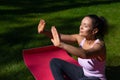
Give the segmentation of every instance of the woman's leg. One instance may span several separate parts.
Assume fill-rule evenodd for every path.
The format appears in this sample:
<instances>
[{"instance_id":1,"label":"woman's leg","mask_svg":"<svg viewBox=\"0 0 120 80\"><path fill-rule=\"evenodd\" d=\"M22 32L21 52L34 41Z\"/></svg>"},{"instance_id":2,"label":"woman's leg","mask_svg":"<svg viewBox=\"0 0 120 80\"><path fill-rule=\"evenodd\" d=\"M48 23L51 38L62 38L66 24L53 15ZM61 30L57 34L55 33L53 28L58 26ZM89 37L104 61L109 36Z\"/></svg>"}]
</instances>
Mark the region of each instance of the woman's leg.
<instances>
[{"instance_id":1,"label":"woman's leg","mask_svg":"<svg viewBox=\"0 0 120 80\"><path fill-rule=\"evenodd\" d=\"M99 78L95 77L84 77L80 79L78 80L101 80Z\"/></svg>"},{"instance_id":2,"label":"woman's leg","mask_svg":"<svg viewBox=\"0 0 120 80\"><path fill-rule=\"evenodd\" d=\"M50 65L53 75L55 79L56 80L64 80L64 76L63 73L65 73L70 79L74 80L78 80L82 77L84 76L82 68L79 66L77 66L68 62L64 61L60 59L55 58L51 60Z\"/></svg>"}]
</instances>

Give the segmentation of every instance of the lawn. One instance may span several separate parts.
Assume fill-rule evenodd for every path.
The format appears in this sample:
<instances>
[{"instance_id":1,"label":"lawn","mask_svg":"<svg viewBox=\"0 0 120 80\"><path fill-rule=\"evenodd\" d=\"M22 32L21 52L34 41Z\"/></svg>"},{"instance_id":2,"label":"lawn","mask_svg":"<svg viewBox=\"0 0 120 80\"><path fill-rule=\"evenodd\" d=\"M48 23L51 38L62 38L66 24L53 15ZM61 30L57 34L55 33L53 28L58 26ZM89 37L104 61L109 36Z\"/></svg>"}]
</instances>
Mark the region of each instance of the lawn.
<instances>
[{"instance_id":1,"label":"lawn","mask_svg":"<svg viewBox=\"0 0 120 80\"><path fill-rule=\"evenodd\" d=\"M120 51L119 53L120 41L119 43L120 38L119 33L120 35L120 1L104 0L67 0L69 1L63 0L18 0L20 1L12 0L0 0L0 51L0 80L34 80L34 78L26 67L23 61L22 52L23 49L27 49L31 48L40 47L52 44L49 39L43 35L38 34L37 31L37 26L41 18L46 20L47 26L45 28L50 29L52 25L55 25L60 33L65 33L69 34L74 33L78 33L80 22L83 16L90 14L96 14L100 16L104 16L108 21L109 25L109 31L107 35L106 34L105 39L107 50L107 54L106 73L108 80L116 80L120 79L119 77L120 71Z\"/></svg>"}]
</instances>

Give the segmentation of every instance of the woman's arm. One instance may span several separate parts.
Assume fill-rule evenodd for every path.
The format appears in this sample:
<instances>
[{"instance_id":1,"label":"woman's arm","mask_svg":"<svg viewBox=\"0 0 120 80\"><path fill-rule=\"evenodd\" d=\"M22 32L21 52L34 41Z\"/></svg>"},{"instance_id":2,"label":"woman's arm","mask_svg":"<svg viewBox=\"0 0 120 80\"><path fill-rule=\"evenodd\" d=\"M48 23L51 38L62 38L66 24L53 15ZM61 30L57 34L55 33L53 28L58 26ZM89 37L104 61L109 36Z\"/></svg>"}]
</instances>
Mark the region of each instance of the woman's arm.
<instances>
[{"instance_id":1,"label":"woman's arm","mask_svg":"<svg viewBox=\"0 0 120 80\"><path fill-rule=\"evenodd\" d=\"M49 31L45 30L45 22L42 18L42 20L40 20L38 27L38 32L39 34L43 34L50 38L53 38L51 31ZM61 40L61 41L66 42L77 42L77 36L79 35L75 34L71 35L62 34L58 33Z\"/></svg>"},{"instance_id":2,"label":"woman's arm","mask_svg":"<svg viewBox=\"0 0 120 80\"><path fill-rule=\"evenodd\" d=\"M71 45L64 43L60 42L60 48L62 48L66 50L68 52L74 55L79 57L87 59L85 58L93 58L100 57L98 58L102 60L105 59L106 50L104 45L100 43L94 45L94 47L86 50L84 49L79 47L75 47Z\"/></svg>"},{"instance_id":3,"label":"woman's arm","mask_svg":"<svg viewBox=\"0 0 120 80\"><path fill-rule=\"evenodd\" d=\"M99 58L103 60L104 58L105 52L105 48L104 43L100 42L102 43L98 43L94 45L94 47L87 50L84 49L79 47L75 47L71 45L61 42L60 38L57 31L55 27L52 27L51 30L53 37L54 38L50 40L53 42L54 46L56 46L64 49L68 52L76 56L83 58L88 58L101 57Z\"/></svg>"},{"instance_id":4,"label":"woman's arm","mask_svg":"<svg viewBox=\"0 0 120 80\"><path fill-rule=\"evenodd\" d=\"M44 20L42 19L41 19L38 25L38 32L39 34L43 34L50 38L52 38L52 33L49 31L45 30L45 24L46 24Z\"/></svg>"},{"instance_id":5,"label":"woman's arm","mask_svg":"<svg viewBox=\"0 0 120 80\"><path fill-rule=\"evenodd\" d=\"M81 53L84 53L84 50L80 49L80 48L76 48L76 47L70 45L65 43L61 42L60 38L56 29L54 26L51 28L51 32L52 32L53 38L51 40L53 42L54 46L56 46L64 49L70 53L76 56L86 56L84 54L81 54ZM83 52L82 52L83 51Z\"/></svg>"}]
</instances>

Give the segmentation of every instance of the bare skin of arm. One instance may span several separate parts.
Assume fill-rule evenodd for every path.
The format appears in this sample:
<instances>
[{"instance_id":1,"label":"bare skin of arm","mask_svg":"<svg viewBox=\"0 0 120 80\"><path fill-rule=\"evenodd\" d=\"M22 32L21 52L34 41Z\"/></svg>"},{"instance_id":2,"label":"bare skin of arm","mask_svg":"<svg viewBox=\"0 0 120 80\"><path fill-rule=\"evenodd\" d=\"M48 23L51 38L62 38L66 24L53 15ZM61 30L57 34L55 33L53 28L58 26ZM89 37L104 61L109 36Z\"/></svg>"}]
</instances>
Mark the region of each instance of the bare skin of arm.
<instances>
[{"instance_id":1,"label":"bare skin of arm","mask_svg":"<svg viewBox=\"0 0 120 80\"><path fill-rule=\"evenodd\" d=\"M49 31L45 30L45 24L46 24L44 20L42 19L41 19L38 26L38 32L39 34L43 34L49 37L49 38L53 38L53 36L51 32L52 31ZM74 34L70 35L62 34L58 33L59 36L61 41L66 42L77 42L77 38L78 34Z\"/></svg>"},{"instance_id":2,"label":"bare skin of arm","mask_svg":"<svg viewBox=\"0 0 120 80\"><path fill-rule=\"evenodd\" d=\"M90 58L99 57L99 60L103 61L105 59L104 54L105 56L105 50L104 43L100 42L102 43L99 43L95 44L93 48L85 50L85 49L79 47L75 47L73 46L60 41L60 38L57 31L55 27L52 27L51 30L53 37L54 38L50 40L53 42L54 46L56 46L64 49L70 53L74 55L79 57L83 58L87 59L85 58Z\"/></svg>"},{"instance_id":3,"label":"bare skin of arm","mask_svg":"<svg viewBox=\"0 0 120 80\"><path fill-rule=\"evenodd\" d=\"M83 38L83 36L82 38L79 34L67 35L63 34L59 34L56 29L54 25L51 29L51 31L47 31L43 28L45 28L45 21L44 20L40 20L40 22L38 26L38 33L43 34L44 34L50 38L51 38L52 43L53 41L54 46L56 46L64 49L68 52L76 56L83 58L92 58L98 56L96 57L100 57L100 60L104 60L105 59L104 54L105 56L105 50L104 43L100 42L102 43L96 44L95 45L92 49L88 49L86 50L79 47L75 47L71 45L64 43L65 42L69 42L67 41L72 42L78 42L78 45L80 43Z\"/></svg>"},{"instance_id":4,"label":"bare skin of arm","mask_svg":"<svg viewBox=\"0 0 120 80\"><path fill-rule=\"evenodd\" d=\"M45 24L46 24L44 20L42 19L41 19L38 25L38 33L40 34L44 34L50 38L52 38L52 33L51 32L44 29L45 28Z\"/></svg>"}]
</instances>

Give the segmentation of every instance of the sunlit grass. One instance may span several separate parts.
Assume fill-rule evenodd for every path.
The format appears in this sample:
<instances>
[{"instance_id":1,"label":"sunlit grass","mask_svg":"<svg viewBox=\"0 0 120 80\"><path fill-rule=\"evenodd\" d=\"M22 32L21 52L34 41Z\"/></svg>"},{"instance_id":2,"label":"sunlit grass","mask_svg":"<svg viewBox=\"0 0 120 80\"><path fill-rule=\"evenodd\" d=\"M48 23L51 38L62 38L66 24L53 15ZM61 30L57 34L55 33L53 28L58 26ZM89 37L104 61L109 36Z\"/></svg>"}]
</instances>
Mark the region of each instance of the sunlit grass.
<instances>
[{"instance_id":1,"label":"sunlit grass","mask_svg":"<svg viewBox=\"0 0 120 80\"><path fill-rule=\"evenodd\" d=\"M111 26L109 28L109 34L105 36L105 40L107 48L107 66L119 66L120 64L120 59L119 48L120 44L119 42L120 38L119 33L120 35L120 22L119 24L120 16L119 18L120 10L120 2L116 3L107 4L102 4L102 3L99 5L95 4L87 6L87 5L91 2L87 0L80 2L80 0L76 0L73 4L74 4L73 6L71 2L64 1L65 4L62 5L62 2L54 2L53 6L49 1L43 4L48 4L46 5L36 5L32 4L32 0L31 2L27 1L21 1L16 3L20 5L24 3L23 7L18 6L9 4L10 5L0 5L0 11L2 15L0 17L0 46L0 52L1 50L0 57L0 76L1 80L33 80L33 78L29 71L26 67L23 61L22 54L22 50L25 49L31 48L40 47L48 45L52 45L52 44L49 39L43 35L39 35L37 32L37 26L39 22L40 19L45 19L47 24L46 23L46 28L49 29L54 25L56 26L59 32L71 34L72 33L78 33L80 22L83 16L90 14L96 14L100 16L104 16L107 19ZM86 4L82 4L78 5L78 3L88 3ZM32 5L24 5L27 4L27 3ZM32 11L32 7L33 5L33 9ZM43 11L41 10L43 7ZM91 0L91 1L95 2L92 0ZM77 6L74 5L77 4Z\"/></svg>"}]
</instances>

